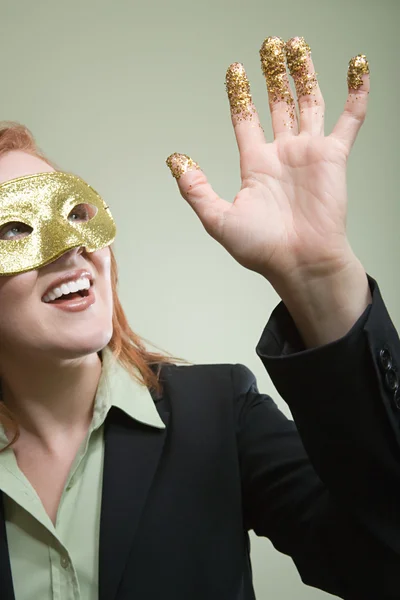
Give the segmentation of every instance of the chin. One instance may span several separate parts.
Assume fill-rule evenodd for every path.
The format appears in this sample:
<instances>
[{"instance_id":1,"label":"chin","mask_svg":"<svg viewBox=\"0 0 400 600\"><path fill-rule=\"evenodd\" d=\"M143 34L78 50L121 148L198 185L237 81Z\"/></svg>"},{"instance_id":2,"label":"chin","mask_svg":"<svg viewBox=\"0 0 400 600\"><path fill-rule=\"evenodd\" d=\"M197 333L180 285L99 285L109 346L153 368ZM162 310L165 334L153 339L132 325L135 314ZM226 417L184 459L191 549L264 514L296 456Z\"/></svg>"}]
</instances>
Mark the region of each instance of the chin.
<instances>
[{"instance_id":1,"label":"chin","mask_svg":"<svg viewBox=\"0 0 400 600\"><path fill-rule=\"evenodd\" d=\"M82 357L97 353L104 349L108 344L112 336L112 328L109 330L103 329L98 333L90 335L85 334L81 339L72 339L64 340L63 345L59 339L60 345L55 346L54 343L49 347L49 351L61 358L69 359Z\"/></svg>"}]
</instances>

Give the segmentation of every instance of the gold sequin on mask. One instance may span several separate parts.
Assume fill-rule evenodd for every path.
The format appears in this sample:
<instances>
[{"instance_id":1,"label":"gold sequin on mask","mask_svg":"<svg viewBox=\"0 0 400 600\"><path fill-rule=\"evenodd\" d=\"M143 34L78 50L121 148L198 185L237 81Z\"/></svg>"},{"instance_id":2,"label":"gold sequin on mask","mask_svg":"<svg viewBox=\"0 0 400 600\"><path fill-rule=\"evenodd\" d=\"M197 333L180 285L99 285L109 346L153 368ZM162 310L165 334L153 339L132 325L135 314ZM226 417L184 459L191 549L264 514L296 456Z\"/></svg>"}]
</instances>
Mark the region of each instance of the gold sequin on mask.
<instances>
[{"instance_id":1,"label":"gold sequin on mask","mask_svg":"<svg viewBox=\"0 0 400 600\"><path fill-rule=\"evenodd\" d=\"M39 268L53 261L72 248L83 246L87 252L93 252L111 244L116 236L116 227L108 207L96 191L84 181L75 175L59 172L51 172L22 177L8 181L0 185L0 275L12 275ZM30 231L23 236L6 237L11 230L10 223L23 225ZM69 219L72 214L78 215L78 220Z\"/></svg>"}]
</instances>

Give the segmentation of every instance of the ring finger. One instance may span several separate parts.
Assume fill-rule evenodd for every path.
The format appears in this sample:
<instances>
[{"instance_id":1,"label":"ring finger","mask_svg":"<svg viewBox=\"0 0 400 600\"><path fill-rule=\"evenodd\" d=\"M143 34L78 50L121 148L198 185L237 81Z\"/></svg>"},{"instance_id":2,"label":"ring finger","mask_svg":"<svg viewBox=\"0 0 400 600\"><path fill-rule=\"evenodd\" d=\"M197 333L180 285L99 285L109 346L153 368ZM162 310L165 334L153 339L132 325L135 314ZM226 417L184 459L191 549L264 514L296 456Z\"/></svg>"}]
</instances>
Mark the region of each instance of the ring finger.
<instances>
[{"instance_id":1,"label":"ring finger","mask_svg":"<svg viewBox=\"0 0 400 600\"><path fill-rule=\"evenodd\" d=\"M317 77L311 57L311 49L303 37L294 37L287 42L285 48L287 64L295 85L299 108L300 118L300 123L299 125L300 133L305 132L311 135L324 135L324 119L325 103L318 82Z\"/></svg>"}]
</instances>

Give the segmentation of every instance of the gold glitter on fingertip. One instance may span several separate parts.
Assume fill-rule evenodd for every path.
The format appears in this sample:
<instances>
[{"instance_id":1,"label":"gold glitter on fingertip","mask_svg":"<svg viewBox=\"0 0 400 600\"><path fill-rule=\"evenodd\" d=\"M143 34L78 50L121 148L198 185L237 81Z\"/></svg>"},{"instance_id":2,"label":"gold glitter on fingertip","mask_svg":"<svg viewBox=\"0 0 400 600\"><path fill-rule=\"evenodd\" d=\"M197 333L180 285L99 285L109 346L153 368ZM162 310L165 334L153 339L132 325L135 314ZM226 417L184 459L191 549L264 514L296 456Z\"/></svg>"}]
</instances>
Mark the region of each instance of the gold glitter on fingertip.
<instances>
[{"instance_id":1,"label":"gold glitter on fingertip","mask_svg":"<svg viewBox=\"0 0 400 600\"><path fill-rule=\"evenodd\" d=\"M174 178L178 180L182 175L188 171L195 170L201 170L200 166L188 156L184 154L177 153L173 153L166 159L166 163L168 167L169 167Z\"/></svg>"},{"instance_id":2,"label":"gold glitter on fingertip","mask_svg":"<svg viewBox=\"0 0 400 600\"><path fill-rule=\"evenodd\" d=\"M262 69L271 99L274 102L279 100L283 100L292 105L293 99L288 88L288 82L286 69L284 48L285 44L284 40L275 36L270 36L265 39L259 52L260 56Z\"/></svg>"},{"instance_id":3,"label":"gold glitter on fingertip","mask_svg":"<svg viewBox=\"0 0 400 600\"><path fill-rule=\"evenodd\" d=\"M252 97L250 91L250 86L244 67L241 63L233 63L228 68L226 74L225 85L228 96L232 118L234 116L236 123L245 120L251 120L256 111L252 101Z\"/></svg>"},{"instance_id":4,"label":"gold glitter on fingertip","mask_svg":"<svg viewBox=\"0 0 400 600\"><path fill-rule=\"evenodd\" d=\"M259 52L261 61L262 71L266 80L269 97L271 103L282 101L287 104L287 112L289 116L289 121L286 126L293 129L296 117L294 100L291 92L286 69L285 56L285 43L282 38L275 36L269 36L264 41Z\"/></svg>"},{"instance_id":5,"label":"gold glitter on fingertip","mask_svg":"<svg viewBox=\"0 0 400 600\"><path fill-rule=\"evenodd\" d=\"M298 98L305 95L310 95L314 93L318 85L316 72L309 73L309 59L311 56L311 49L303 37L295 37L288 41L285 46L286 57L289 71L294 81Z\"/></svg>"},{"instance_id":6,"label":"gold glitter on fingertip","mask_svg":"<svg viewBox=\"0 0 400 600\"><path fill-rule=\"evenodd\" d=\"M347 77L347 81L349 89L353 89L358 90L363 84L363 75L370 73L369 64L365 55L364 54L360 54L352 58L349 62L348 72Z\"/></svg>"}]
</instances>

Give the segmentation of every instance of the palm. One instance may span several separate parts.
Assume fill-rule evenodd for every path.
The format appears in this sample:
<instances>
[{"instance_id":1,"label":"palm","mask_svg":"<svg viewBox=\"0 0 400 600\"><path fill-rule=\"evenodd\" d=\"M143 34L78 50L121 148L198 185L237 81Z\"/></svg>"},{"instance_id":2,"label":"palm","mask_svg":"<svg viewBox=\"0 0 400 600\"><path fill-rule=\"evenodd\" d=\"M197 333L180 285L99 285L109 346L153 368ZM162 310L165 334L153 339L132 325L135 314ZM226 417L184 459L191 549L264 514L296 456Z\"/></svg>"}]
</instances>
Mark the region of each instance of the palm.
<instances>
[{"instance_id":1,"label":"palm","mask_svg":"<svg viewBox=\"0 0 400 600\"><path fill-rule=\"evenodd\" d=\"M231 205L227 208L221 221L210 219L208 231L244 266L260 272L281 272L315 262L321 263L332 258L332 250L342 251L345 245L346 193L346 183L345 172L346 158L343 145L335 139L304 135L281 139L257 149L242 159L243 186Z\"/></svg>"},{"instance_id":2,"label":"palm","mask_svg":"<svg viewBox=\"0 0 400 600\"><path fill-rule=\"evenodd\" d=\"M301 65L301 69L291 71L296 87L300 117L293 111L294 102L286 72L278 82L286 81L284 88L274 89L275 81L268 78L269 68L262 66L266 75L274 136L274 142L267 143L259 123L258 116L251 99L247 78L242 65L235 63L229 67L227 74L227 88L231 109L232 120L239 149L242 186L233 203L221 199L210 186L204 174L194 162L184 155L173 154L167 161L178 181L181 193L198 215L209 234L222 244L241 265L263 274L271 281L289 276L295 271L318 274L343 266L351 253L346 233L347 192L346 183L346 170L347 160L359 130L365 118L369 88L368 64L363 54L350 61L357 76L353 82L349 66L348 80L349 92L345 109L329 137L324 135L324 101L317 83L312 61L303 38L294 38L286 44L295 59L293 65ZM283 53L283 41L278 38L267 38L263 45L272 57L271 73L277 73L275 62L279 52Z\"/></svg>"}]
</instances>

